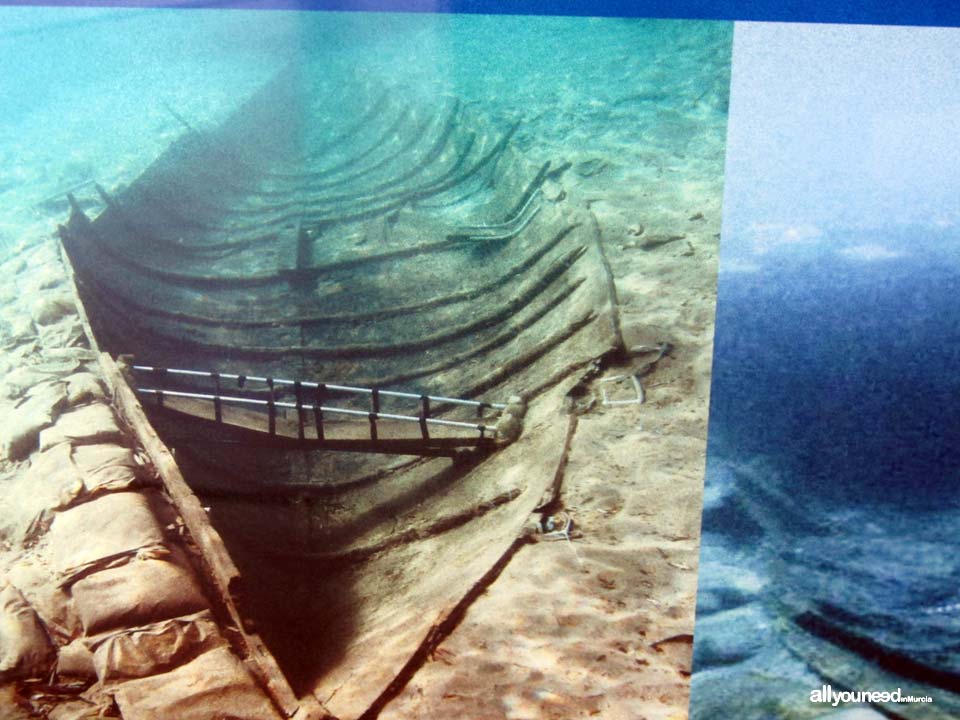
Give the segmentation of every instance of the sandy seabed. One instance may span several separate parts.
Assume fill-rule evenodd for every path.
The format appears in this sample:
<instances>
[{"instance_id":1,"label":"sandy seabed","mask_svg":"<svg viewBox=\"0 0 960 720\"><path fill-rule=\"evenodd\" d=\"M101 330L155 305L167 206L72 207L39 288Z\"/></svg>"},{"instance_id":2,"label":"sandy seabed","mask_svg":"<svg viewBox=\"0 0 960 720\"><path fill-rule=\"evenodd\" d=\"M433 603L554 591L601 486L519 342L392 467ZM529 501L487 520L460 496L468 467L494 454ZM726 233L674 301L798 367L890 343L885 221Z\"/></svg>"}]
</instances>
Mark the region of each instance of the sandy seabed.
<instances>
[{"instance_id":1,"label":"sandy seabed","mask_svg":"<svg viewBox=\"0 0 960 720\"><path fill-rule=\"evenodd\" d=\"M579 417L561 487L562 512L573 521L570 537L524 545L397 697L380 713L382 718L568 718L594 716L616 719L687 717L715 301L729 52L721 40L699 53L694 45L678 71L676 59L654 57L640 79L652 87L668 70L672 79L663 97L646 100L613 82L586 101L571 92L548 98L530 88L530 135L541 140L534 155L570 168L545 190L546 199L590 208L599 221L606 252L614 271L625 338L629 347L670 343L673 349L642 378L645 403L604 406L598 402ZM0 229L7 244L48 241L56 223L65 220L65 206L57 192L88 179L96 165L98 179L109 187L131 181L182 128L155 102L118 124L129 132L85 149L71 146L70 124L82 125L82 117L62 112L56 124L45 114L28 135L6 128L2 157L18 159L0 171L0 189L17 202L0 219ZM640 371L649 357L642 353L629 363L603 371L609 377ZM631 397L630 384L604 385L612 398ZM171 69L154 69L155 81L172 88ZM179 108L201 105L201 99L183 91ZM222 109L230 103L214 93L205 106ZM54 141L41 146L37 141L54 128ZM234 86L252 88L254 72ZM110 107L108 93L97 104ZM568 422L558 407L557 423ZM96 161L110 155L109 166ZM75 108L77 97L63 104Z\"/></svg>"},{"instance_id":2,"label":"sandy seabed","mask_svg":"<svg viewBox=\"0 0 960 720\"><path fill-rule=\"evenodd\" d=\"M646 399L643 405L595 406L579 419L562 485L562 502L576 529L572 539L536 543L520 550L494 584L471 607L460 625L381 716L385 718L446 717L497 718L683 718L687 715L708 406L719 221L719 186L658 185L658 194L677 190L679 197L658 197L649 205L662 211L624 211L651 189L597 178L570 187L571 202L586 201L601 188L605 201L593 203L616 276L626 338L635 345L669 342L675 347L643 381ZM639 250L638 224L648 233L685 236L650 251ZM610 384L609 397L631 397L627 385ZM608 378L642 367L641 357L633 366L608 368Z\"/></svg>"}]
</instances>

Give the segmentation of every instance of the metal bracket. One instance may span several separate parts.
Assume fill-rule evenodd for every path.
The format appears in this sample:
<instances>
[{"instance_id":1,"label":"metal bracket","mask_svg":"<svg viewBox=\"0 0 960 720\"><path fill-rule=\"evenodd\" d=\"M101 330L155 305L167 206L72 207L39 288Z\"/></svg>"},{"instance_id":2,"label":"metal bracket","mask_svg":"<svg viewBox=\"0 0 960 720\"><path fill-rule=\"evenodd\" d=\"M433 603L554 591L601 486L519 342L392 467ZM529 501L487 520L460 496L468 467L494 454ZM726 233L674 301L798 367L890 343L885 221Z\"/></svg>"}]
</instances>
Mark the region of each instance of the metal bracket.
<instances>
[{"instance_id":1,"label":"metal bracket","mask_svg":"<svg viewBox=\"0 0 960 720\"><path fill-rule=\"evenodd\" d=\"M642 404L645 400L645 394L640 381L634 373L630 375L620 375L601 379L597 382L600 385L601 401L604 406L614 406L621 405ZM621 382L628 379L631 381L635 392L635 397L627 399L610 399L603 384Z\"/></svg>"}]
</instances>

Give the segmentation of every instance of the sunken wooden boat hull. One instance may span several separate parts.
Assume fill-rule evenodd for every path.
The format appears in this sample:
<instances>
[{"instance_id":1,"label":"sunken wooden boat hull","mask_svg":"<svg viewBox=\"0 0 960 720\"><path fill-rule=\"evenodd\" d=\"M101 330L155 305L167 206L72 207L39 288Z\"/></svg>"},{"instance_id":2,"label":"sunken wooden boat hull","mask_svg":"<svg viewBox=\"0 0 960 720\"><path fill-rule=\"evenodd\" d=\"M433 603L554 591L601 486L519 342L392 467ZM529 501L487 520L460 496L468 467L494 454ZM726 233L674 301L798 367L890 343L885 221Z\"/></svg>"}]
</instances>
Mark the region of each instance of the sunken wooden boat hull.
<instances>
[{"instance_id":1,"label":"sunken wooden boat hull","mask_svg":"<svg viewBox=\"0 0 960 720\"><path fill-rule=\"evenodd\" d=\"M193 369L501 401L520 394L529 404L523 435L513 445L462 452L454 459L334 452L310 425L302 444L253 443L265 430L265 415L247 414L240 430L144 397L144 407L222 536L244 578L237 604L271 649L298 694L314 693L337 717L373 716L457 608L499 566L549 489L565 448L564 393L593 362L622 351L614 298L597 227L588 211L545 198L540 186L557 172L548 160L516 148L523 126L490 119L449 97L408 100L402 89L339 83L316 72L288 70L257 92L217 129L188 129L139 179L126 189L98 189L102 210L93 218L84 213L80 197L60 235L100 348L154 367ZM263 398L265 390L223 381L218 390ZM277 416L277 435L305 433L287 414ZM475 419L475 409L436 406L444 418ZM385 412L417 412L395 397L379 409ZM188 379L180 390L210 390L202 379ZM278 385L266 391L273 402L291 399ZM149 374L134 381L149 387L155 378Z\"/></svg>"}]
</instances>

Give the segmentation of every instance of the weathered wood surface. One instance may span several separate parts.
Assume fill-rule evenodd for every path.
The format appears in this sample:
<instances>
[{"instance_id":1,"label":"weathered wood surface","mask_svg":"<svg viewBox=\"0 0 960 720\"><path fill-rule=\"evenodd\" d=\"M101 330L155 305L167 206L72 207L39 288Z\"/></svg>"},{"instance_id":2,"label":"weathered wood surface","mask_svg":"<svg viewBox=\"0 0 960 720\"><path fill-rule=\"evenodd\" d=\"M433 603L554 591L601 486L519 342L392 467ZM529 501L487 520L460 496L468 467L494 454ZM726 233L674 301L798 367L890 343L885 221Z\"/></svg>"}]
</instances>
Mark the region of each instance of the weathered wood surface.
<instances>
[{"instance_id":1,"label":"weathered wood surface","mask_svg":"<svg viewBox=\"0 0 960 720\"><path fill-rule=\"evenodd\" d=\"M530 390L574 360L584 362L621 345L612 305L615 299L591 214L558 198L546 199L541 187L563 163L528 158L515 147L519 124L492 120L448 97L418 106L409 104L401 89L363 90L290 72L269 83L218 129L186 132L131 186L115 192L97 188L106 208L92 220L74 202L72 217L61 233L99 341L113 355L136 352L138 361L161 367L184 367L472 397Z\"/></svg>"},{"instance_id":2,"label":"weathered wood surface","mask_svg":"<svg viewBox=\"0 0 960 720\"><path fill-rule=\"evenodd\" d=\"M205 575L232 627L223 629L229 638L238 643L249 668L269 692L275 703L290 718L302 707L314 706L312 695L305 701L298 700L272 655L259 637L244 630L243 620L236 606L234 595L240 589L241 577L220 536L212 526L201 503L185 481L173 456L148 421L136 395L129 386L120 367L107 353L100 353L99 360L104 378L112 395L114 407L133 432L149 458L186 527L190 540L197 548ZM322 717L325 713L312 712L303 717Z\"/></svg>"},{"instance_id":3,"label":"weathered wood surface","mask_svg":"<svg viewBox=\"0 0 960 720\"><path fill-rule=\"evenodd\" d=\"M566 424L560 411L571 376L623 350L611 275L591 213L540 191L554 164L526 158L512 145L519 127L477 117L449 98L433 107L391 106L389 94L332 92L344 111L335 118L316 115L299 79L280 79L249 102L217 131L189 132L128 189L114 194L99 189L107 208L93 221L76 209L61 235L102 348L115 354L133 353L144 364L329 382L498 401L519 393L532 402L518 442L488 456L399 462L306 450L271 451L235 444L198 443L182 432L161 430L177 461L164 447L114 364L113 381L176 487L172 493L216 568L210 570L227 601L243 576L242 620L257 630L242 641L258 649L261 636L295 690L290 693L277 667L264 660L264 676L286 709L295 694L312 694L339 717L360 717L394 689L441 627L448 627L464 602L509 556L532 513L549 494L565 453ZM202 492L209 519L183 478ZM242 627L241 617L231 604L232 621Z\"/></svg>"}]
</instances>

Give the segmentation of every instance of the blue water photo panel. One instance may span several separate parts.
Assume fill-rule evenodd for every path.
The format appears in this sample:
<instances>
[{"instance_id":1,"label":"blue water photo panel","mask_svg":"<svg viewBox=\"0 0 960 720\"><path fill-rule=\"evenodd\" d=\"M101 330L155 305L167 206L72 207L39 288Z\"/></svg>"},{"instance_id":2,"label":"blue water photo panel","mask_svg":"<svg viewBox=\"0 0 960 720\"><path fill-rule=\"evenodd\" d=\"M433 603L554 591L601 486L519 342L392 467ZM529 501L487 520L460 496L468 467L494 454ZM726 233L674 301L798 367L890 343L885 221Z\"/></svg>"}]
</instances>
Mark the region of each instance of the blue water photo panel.
<instances>
[{"instance_id":1,"label":"blue water photo panel","mask_svg":"<svg viewBox=\"0 0 960 720\"><path fill-rule=\"evenodd\" d=\"M960 581L958 465L960 461L960 213L960 151L956 139L960 106L960 31L954 29L737 23L735 33L712 393L690 716L696 720L792 718L952 718L960 715Z\"/></svg>"}]
</instances>

